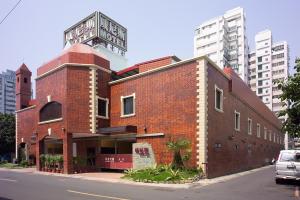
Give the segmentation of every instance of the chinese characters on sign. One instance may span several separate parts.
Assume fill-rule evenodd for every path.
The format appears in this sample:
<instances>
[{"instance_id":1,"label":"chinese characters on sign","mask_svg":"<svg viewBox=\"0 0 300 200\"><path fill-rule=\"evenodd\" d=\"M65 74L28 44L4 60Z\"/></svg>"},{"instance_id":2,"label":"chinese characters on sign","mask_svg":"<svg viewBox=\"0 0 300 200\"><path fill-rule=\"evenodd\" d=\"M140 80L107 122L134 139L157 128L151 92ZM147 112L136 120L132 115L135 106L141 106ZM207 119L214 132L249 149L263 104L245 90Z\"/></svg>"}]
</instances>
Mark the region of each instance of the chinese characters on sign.
<instances>
[{"instance_id":1,"label":"chinese characters on sign","mask_svg":"<svg viewBox=\"0 0 300 200\"><path fill-rule=\"evenodd\" d=\"M133 168L136 169L140 169L147 168L155 166L156 163L153 150L151 144L147 143L134 143L133 146L133 156L132 154L133 160Z\"/></svg>"},{"instance_id":2,"label":"chinese characters on sign","mask_svg":"<svg viewBox=\"0 0 300 200\"><path fill-rule=\"evenodd\" d=\"M97 33L96 20L96 14L92 15L94 16L90 16L79 24L72 28L71 28L67 31L65 31L65 44L69 42L70 44L79 43L83 43L88 41L96 37L97 36L96 31Z\"/></svg>"},{"instance_id":3,"label":"chinese characters on sign","mask_svg":"<svg viewBox=\"0 0 300 200\"><path fill-rule=\"evenodd\" d=\"M127 30L119 24L115 22L111 19L100 13L99 19L100 18L99 22L100 24L99 28L100 30L100 35L99 33L100 38L110 43L114 46L116 46L125 51L127 50Z\"/></svg>"},{"instance_id":4,"label":"chinese characters on sign","mask_svg":"<svg viewBox=\"0 0 300 200\"><path fill-rule=\"evenodd\" d=\"M135 148L135 152L142 157L150 157L149 150L149 149L145 147L143 148Z\"/></svg>"},{"instance_id":5,"label":"chinese characters on sign","mask_svg":"<svg viewBox=\"0 0 300 200\"><path fill-rule=\"evenodd\" d=\"M72 44L77 43L86 43L90 41L97 41L106 45L110 45L112 49L117 48L123 52L127 51L127 29L122 26L110 18L100 12L95 12L71 27L64 32L64 46L68 43L72 45Z\"/></svg>"},{"instance_id":6,"label":"chinese characters on sign","mask_svg":"<svg viewBox=\"0 0 300 200\"><path fill-rule=\"evenodd\" d=\"M127 169L132 168L132 155L130 154L101 154L99 158L100 167L102 168L111 169Z\"/></svg>"}]
</instances>

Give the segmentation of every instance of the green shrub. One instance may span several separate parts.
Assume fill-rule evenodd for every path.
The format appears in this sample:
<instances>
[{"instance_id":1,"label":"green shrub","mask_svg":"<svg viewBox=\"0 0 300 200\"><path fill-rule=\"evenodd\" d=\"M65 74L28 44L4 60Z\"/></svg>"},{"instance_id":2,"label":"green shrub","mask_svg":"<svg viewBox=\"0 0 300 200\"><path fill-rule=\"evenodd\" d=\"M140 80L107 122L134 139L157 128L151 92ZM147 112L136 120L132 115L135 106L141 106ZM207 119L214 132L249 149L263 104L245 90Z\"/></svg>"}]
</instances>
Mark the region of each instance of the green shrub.
<instances>
[{"instance_id":1,"label":"green shrub","mask_svg":"<svg viewBox=\"0 0 300 200\"><path fill-rule=\"evenodd\" d=\"M1 162L0 160L0 164L7 164L9 162L6 160L2 160Z\"/></svg>"},{"instance_id":2,"label":"green shrub","mask_svg":"<svg viewBox=\"0 0 300 200\"><path fill-rule=\"evenodd\" d=\"M40 162L42 167L45 167L46 162L46 158L45 154L41 154L40 157Z\"/></svg>"},{"instance_id":3,"label":"green shrub","mask_svg":"<svg viewBox=\"0 0 300 200\"><path fill-rule=\"evenodd\" d=\"M26 160L22 160L19 165L22 167L28 167L29 166L29 162Z\"/></svg>"},{"instance_id":4,"label":"green shrub","mask_svg":"<svg viewBox=\"0 0 300 200\"><path fill-rule=\"evenodd\" d=\"M194 176L195 177L199 176L202 172L200 170L196 169L173 169L171 165L162 165L151 168L149 168L137 170L130 169L125 171L126 175L122 178L126 178L139 182L168 182L177 183L194 180Z\"/></svg>"}]
</instances>

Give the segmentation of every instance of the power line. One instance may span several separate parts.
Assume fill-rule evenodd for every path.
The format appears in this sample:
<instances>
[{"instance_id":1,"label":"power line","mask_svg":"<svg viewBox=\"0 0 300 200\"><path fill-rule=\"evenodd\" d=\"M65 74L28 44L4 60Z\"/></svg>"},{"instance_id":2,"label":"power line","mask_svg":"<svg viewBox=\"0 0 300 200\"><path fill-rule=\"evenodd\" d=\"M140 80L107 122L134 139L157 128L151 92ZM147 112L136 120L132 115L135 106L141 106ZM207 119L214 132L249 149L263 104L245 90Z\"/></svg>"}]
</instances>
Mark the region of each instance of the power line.
<instances>
[{"instance_id":1,"label":"power line","mask_svg":"<svg viewBox=\"0 0 300 200\"><path fill-rule=\"evenodd\" d=\"M19 0L14 6L2 20L1 19L0 26L5 20L13 11L18 5L22 0Z\"/></svg>"}]
</instances>

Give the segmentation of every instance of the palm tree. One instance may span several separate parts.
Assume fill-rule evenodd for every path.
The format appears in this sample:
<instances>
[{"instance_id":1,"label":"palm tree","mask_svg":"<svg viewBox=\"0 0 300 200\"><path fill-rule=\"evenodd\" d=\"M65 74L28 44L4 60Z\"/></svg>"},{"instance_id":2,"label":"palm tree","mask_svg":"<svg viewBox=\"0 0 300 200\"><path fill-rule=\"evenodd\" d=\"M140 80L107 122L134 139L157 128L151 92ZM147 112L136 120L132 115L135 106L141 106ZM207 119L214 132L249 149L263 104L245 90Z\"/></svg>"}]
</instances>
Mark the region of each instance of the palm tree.
<instances>
[{"instance_id":1,"label":"palm tree","mask_svg":"<svg viewBox=\"0 0 300 200\"><path fill-rule=\"evenodd\" d=\"M184 165L183 160L187 160L189 159L189 153L191 152L187 151L190 149L190 141L186 139L179 139L175 141L170 141L166 144L169 150L173 151L173 160L171 166L175 169L180 169L184 168ZM183 153L185 153L182 158L182 156L181 153L185 152ZM184 159L183 158L184 156Z\"/></svg>"}]
</instances>

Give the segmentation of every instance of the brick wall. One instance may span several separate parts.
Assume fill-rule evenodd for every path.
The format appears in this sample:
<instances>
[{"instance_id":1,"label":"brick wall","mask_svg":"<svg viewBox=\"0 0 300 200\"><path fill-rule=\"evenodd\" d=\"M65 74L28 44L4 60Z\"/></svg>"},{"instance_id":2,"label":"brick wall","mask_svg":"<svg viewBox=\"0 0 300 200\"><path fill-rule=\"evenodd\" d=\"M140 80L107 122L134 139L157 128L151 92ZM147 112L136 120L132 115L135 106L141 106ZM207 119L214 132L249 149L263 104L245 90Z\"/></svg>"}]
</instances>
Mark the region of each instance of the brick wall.
<instances>
[{"instance_id":1,"label":"brick wall","mask_svg":"<svg viewBox=\"0 0 300 200\"><path fill-rule=\"evenodd\" d=\"M193 154L189 164L195 167L196 159L195 149L196 115L196 61L185 64L141 77L116 84L111 85L111 101L110 106L111 112L110 116L111 126L137 125L138 134L151 133L163 133L166 135L160 138L156 137L150 138L139 138L136 142L149 142L152 146L158 163L170 163L172 159L172 154L166 149L166 143L172 137L178 138L183 137L189 139L192 143L192 150ZM135 93L136 99L136 115L132 117L121 118L121 96L126 96ZM144 129L146 126L147 132Z\"/></svg>"},{"instance_id":2,"label":"brick wall","mask_svg":"<svg viewBox=\"0 0 300 200\"><path fill-rule=\"evenodd\" d=\"M67 91L65 91L67 94L66 100L67 112L67 131L72 133L76 132L77 133L82 133L80 132L86 133L90 132L90 127L89 99L90 99L89 94L90 89L89 84L90 79L89 76L89 68L85 67L71 67L71 66L67 68Z\"/></svg>"},{"instance_id":3,"label":"brick wall","mask_svg":"<svg viewBox=\"0 0 300 200\"><path fill-rule=\"evenodd\" d=\"M273 142L273 135L271 143L269 140L264 140L264 127L267 127L268 130L272 130L272 134L275 132L280 134L280 125L274 117L267 117L273 114L269 110L265 110L265 112L261 112L263 105L254 93L246 95L251 89L237 85L245 84L237 80L233 80L231 92L231 85L228 79L208 63L208 137L208 177L214 177L232 173L242 171L261 166L266 164L266 160L269 159L276 158L281 147L283 146ZM219 88L223 89L224 99L223 112L219 112L215 110L215 84ZM240 114L240 131L235 131L234 126L234 112L236 109ZM248 135L248 117L252 119L252 135ZM261 137L257 138L256 126L259 122L261 126ZM247 96L248 102L252 102L255 107L249 107L242 96ZM215 144L221 144L221 148L216 148Z\"/></svg>"},{"instance_id":4,"label":"brick wall","mask_svg":"<svg viewBox=\"0 0 300 200\"><path fill-rule=\"evenodd\" d=\"M151 70L157 68L167 65L171 64L173 61L173 57L171 56L167 56L169 57L165 57L158 59L147 62L141 63L139 65L139 73L140 73Z\"/></svg>"},{"instance_id":5,"label":"brick wall","mask_svg":"<svg viewBox=\"0 0 300 200\"><path fill-rule=\"evenodd\" d=\"M31 138L35 132L36 130L36 126L37 122L36 117L36 109L34 108L30 108L32 109L25 110L17 113L17 123L16 121L17 127L17 134L16 141L18 145L22 142L22 137L24 143L31 144ZM31 154L35 155L35 146L29 146L29 154Z\"/></svg>"},{"instance_id":6,"label":"brick wall","mask_svg":"<svg viewBox=\"0 0 300 200\"><path fill-rule=\"evenodd\" d=\"M63 120L62 121L45 124L38 125L37 128L38 138L41 139L47 135L48 135L48 128L51 128L53 136L55 136L59 138L63 138L63 133L62 128L66 129L67 123L66 124L67 112L66 98L67 84L67 68L63 68L58 71L40 79L36 80L36 99L37 105L36 109L37 115L37 121L39 121L39 112L43 106L45 106L48 102L47 96L50 96L51 101L56 101L62 104L62 116Z\"/></svg>"},{"instance_id":7,"label":"brick wall","mask_svg":"<svg viewBox=\"0 0 300 200\"><path fill-rule=\"evenodd\" d=\"M100 71L102 70L97 70L98 75L97 94L99 97L106 98L110 99L110 88L109 84L108 84L111 79L111 74L106 72ZM98 128L103 127L109 127L110 123L109 119L104 119L98 118ZM110 110L108 105L108 116L110 116ZM110 106L110 101L109 104Z\"/></svg>"}]
</instances>

